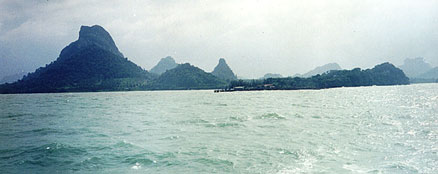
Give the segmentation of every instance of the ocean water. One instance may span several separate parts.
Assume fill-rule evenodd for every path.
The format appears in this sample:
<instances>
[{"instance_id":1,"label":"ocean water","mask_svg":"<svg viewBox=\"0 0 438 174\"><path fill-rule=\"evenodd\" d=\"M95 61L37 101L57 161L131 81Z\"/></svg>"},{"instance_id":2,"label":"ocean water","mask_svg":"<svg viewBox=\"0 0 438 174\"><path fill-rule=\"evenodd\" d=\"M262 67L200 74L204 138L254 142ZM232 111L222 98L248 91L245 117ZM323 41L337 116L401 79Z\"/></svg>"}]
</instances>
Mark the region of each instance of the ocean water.
<instances>
[{"instance_id":1,"label":"ocean water","mask_svg":"<svg viewBox=\"0 0 438 174\"><path fill-rule=\"evenodd\" d=\"M300 173L422 173L429 174L438 173L438 84L423 84L419 85L345 88L317 90L235 92L229 93L214 93L210 90L206 91L162 91L38 94L0 95L0 173L188 173L270 173L277 174Z\"/></svg>"}]
</instances>

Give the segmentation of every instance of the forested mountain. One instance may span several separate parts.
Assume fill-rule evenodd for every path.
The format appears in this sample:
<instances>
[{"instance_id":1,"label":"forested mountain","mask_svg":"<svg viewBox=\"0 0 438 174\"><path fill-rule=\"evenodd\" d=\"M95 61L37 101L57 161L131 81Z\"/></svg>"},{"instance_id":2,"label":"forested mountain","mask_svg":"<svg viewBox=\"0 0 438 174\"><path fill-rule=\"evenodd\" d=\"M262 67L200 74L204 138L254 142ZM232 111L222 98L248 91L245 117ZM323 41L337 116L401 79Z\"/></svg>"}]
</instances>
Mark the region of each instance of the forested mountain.
<instances>
[{"instance_id":1,"label":"forested mountain","mask_svg":"<svg viewBox=\"0 0 438 174\"><path fill-rule=\"evenodd\" d=\"M286 78L271 78L264 80L242 81L243 80L236 81L232 81L229 88L232 89L238 87L240 89L251 90L274 89L318 89L340 87L370 86L375 85L400 85L409 84L409 78L406 77L402 70L389 63L384 63L371 68L373 69L362 70L358 68L351 70L335 70L319 75L313 76L309 78L292 77Z\"/></svg>"},{"instance_id":2,"label":"forested mountain","mask_svg":"<svg viewBox=\"0 0 438 174\"><path fill-rule=\"evenodd\" d=\"M57 60L45 66L38 69L21 80L17 82L0 86L0 93L37 93L46 92L103 91L126 90L131 90L136 89L140 86L144 86L152 78L150 74L123 56L118 50L110 35L101 27L96 25L91 27L82 26L80 31L79 39L63 49Z\"/></svg>"},{"instance_id":3,"label":"forested mountain","mask_svg":"<svg viewBox=\"0 0 438 174\"><path fill-rule=\"evenodd\" d=\"M212 73L208 73L199 68L187 63L176 66L175 61L170 57L163 58L153 70L156 74L150 73L130 61L119 51L109 33L99 26L95 25L91 27L85 26L81 27L78 40L70 44L62 50L58 58L51 63L25 76L19 81L9 84L0 85L0 93L36 93L59 92L80 92L103 91L148 90L175 90L233 88L240 86L248 90L267 89L317 89L347 86L394 85L409 84L409 80L401 70L388 63L377 65L372 69L362 70L358 68L351 70L335 70L307 78L268 78L264 80L236 81L236 76L222 57ZM340 69L336 63L315 69L314 74L329 69ZM424 73L425 77L434 77L437 73L435 69L429 73ZM269 73L266 77L279 77Z\"/></svg>"},{"instance_id":4,"label":"forested mountain","mask_svg":"<svg viewBox=\"0 0 438 174\"><path fill-rule=\"evenodd\" d=\"M223 88L227 86L227 83L211 74L206 72L201 69L186 63L187 64L182 64L173 69L169 70L164 73L145 89L162 90L167 89L165 90L173 89L177 90L194 89L208 89Z\"/></svg>"}]
</instances>

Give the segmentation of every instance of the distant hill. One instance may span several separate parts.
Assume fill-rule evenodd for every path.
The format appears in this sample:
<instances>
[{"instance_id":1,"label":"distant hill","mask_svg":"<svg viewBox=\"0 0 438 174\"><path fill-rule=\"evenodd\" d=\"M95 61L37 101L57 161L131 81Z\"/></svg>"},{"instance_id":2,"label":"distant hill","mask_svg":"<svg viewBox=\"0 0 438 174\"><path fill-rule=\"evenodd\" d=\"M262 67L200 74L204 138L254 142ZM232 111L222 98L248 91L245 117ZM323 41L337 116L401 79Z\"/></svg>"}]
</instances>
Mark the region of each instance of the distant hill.
<instances>
[{"instance_id":1,"label":"distant hill","mask_svg":"<svg viewBox=\"0 0 438 174\"><path fill-rule=\"evenodd\" d=\"M141 86L145 85L152 77L149 73L126 58L119 51L109 33L100 26L95 25L91 27L86 26L82 26L79 33L79 39L66 47L62 50L60 55L57 60L45 66L38 69L21 80L15 83L0 86L0 93L39 93L50 92L103 91L126 90L132 90L137 89Z\"/></svg>"},{"instance_id":2,"label":"distant hill","mask_svg":"<svg viewBox=\"0 0 438 174\"><path fill-rule=\"evenodd\" d=\"M438 83L438 67L435 67L424 73L416 76L416 77L410 79L412 83Z\"/></svg>"},{"instance_id":3,"label":"distant hill","mask_svg":"<svg viewBox=\"0 0 438 174\"><path fill-rule=\"evenodd\" d=\"M276 78L280 78L284 77L280 74L279 74L268 73L264 75L261 79Z\"/></svg>"},{"instance_id":4,"label":"distant hill","mask_svg":"<svg viewBox=\"0 0 438 174\"><path fill-rule=\"evenodd\" d=\"M157 65L153 67L150 71L152 73L160 75L168 70L172 69L178 66L178 65L175 61L171 56L170 56L163 58L159 61Z\"/></svg>"},{"instance_id":5,"label":"distant hill","mask_svg":"<svg viewBox=\"0 0 438 174\"><path fill-rule=\"evenodd\" d=\"M201 69L187 63L179 65L175 68L167 71L155 80L150 85L146 87L146 89L161 90L176 90L197 89L208 89L223 88L228 85L226 82L216 77L210 73L205 72Z\"/></svg>"},{"instance_id":6,"label":"distant hill","mask_svg":"<svg viewBox=\"0 0 438 174\"><path fill-rule=\"evenodd\" d=\"M227 81L236 80L237 78L236 76L231 69L227 64L224 58L220 58L219 61L218 65L216 66L212 72L213 75L223 80Z\"/></svg>"},{"instance_id":7,"label":"distant hill","mask_svg":"<svg viewBox=\"0 0 438 174\"><path fill-rule=\"evenodd\" d=\"M420 57L412 59L405 59L403 65L399 66L409 78L417 78L421 75L432 69L432 67L429 63L425 62L424 58Z\"/></svg>"},{"instance_id":8,"label":"distant hill","mask_svg":"<svg viewBox=\"0 0 438 174\"><path fill-rule=\"evenodd\" d=\"M295 76L301 77L305 77L305 78L313 76L318 74L322 74L328 72L332 70L341 70L342 68L336 63L331 63L321 66L317 67L314 69L304 74L301 75L299 74Z\"/></svg>"},{"instance_id":9,"label":"distant hill","mask_svg":"<svg viewBox=\"0 0 438 174\"><path fill-rule=\"evenodd\" d=\"M11 83L15 82L23 78L23 75L24 77L27 73L28 75L28 72L21 72L19 73L3 77L0 81L0 84Z\"/></svg>"},{"instance_id":10,"label":"distant hill","mask_svg":"<svg viewBox=\"0 0 438 174\"><path fill-rule=\"evenodd\" d=\"M26 72L26 74L36 69L34 67L32 68L33 64L42 63L36 60L31 63L26 59L20 58L15 51L8 49L7 46L4 46L0 44L0 84L6 83L6 82L10 83L22 78L21 74L23 73L21 72Z\"/></svg>"},{"instance_id":11,"label":"distant hill","mask_svg":"<svg viewBox=\"0 0 438 174\"><path fill-rule=\"evenodd\" d=\"M263 80L246 81L240 80L231 82L230 87L232 89L238 86L240 90L250 90L279 89L284 90L307 89L319 89L339 87L352 87L361 86L384 85L402 85L409 84L409 78L406 77L402 70L389 63L384 63L371 68L373 69L362 70L358 68L351 70L333 70L327 73L321 75L317 75L307 78L294 77L282 78L271 78Z\"/></svg>"},{"instance_id":12,"label":"distant hill","mask_svg":"<svg viewBox=\"0 0 438 174\"><path fill-rule=\"evenodd\" d=\"M434 67L436 68L433 68L415 77L418 77L416 78L431 79L438 79L438 67Z\"/></svg>"}]
</instances>

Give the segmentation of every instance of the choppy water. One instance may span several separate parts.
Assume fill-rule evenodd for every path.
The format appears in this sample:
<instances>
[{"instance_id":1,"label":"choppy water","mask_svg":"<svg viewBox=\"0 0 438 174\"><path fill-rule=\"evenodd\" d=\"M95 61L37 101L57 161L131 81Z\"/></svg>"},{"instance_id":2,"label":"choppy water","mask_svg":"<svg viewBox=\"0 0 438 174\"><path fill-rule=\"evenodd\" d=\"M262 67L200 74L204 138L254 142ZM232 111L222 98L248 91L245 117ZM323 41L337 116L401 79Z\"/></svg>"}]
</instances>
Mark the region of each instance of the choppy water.
<instances>
[{"instance_id":1,"label":"choppy water","mask_svg":"<svg viewBox=\"0 0 438 174\"><path fill-rule=\"evenodd\" d=\"M211 91L165 91L143 92L80 93L11 95L0 95L0 173L272 173L276 174L299 173L438 173L438 84L403 86L344 88L321 90L297 91L263 91L251 92L215 93Z\"/></svg>"}]
</instances>

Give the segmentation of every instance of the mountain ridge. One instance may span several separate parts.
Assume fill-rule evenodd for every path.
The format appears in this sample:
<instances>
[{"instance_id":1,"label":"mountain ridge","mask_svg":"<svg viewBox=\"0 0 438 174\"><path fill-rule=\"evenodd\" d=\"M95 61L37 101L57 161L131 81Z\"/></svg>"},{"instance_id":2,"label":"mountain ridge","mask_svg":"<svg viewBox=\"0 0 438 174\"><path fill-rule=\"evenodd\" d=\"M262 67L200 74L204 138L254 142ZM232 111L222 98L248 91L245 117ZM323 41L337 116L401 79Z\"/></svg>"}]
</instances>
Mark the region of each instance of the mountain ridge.
<instances>
[{"instance_id":1,"label":"mountain ridge","mask_svg":"<svg viewBox=\"0 0 438 174\"><path fill-rule=\"evenodd\" d=\"M432 68L429 70L417 76L416 77L416 78L427 79L431 79L435 80L438 79L438 67L433 67L435 68Z\"/></svg>"},{"instance_id":2,"label":"mountain ridge","mask_svg":"<svg viewBox=\"0 0 438 174\"><path fill-rule=\"evenodd\" d=\"M341 70L342 68L336 63L330 63L320 66L317 67L311 70L304 74L298 74L294 76L301 77L310 77L315 75L322 74L328 72L332 70Z\"/></svg>"},{"instance_id":3,"label":"mountain ridge","mask_svg":"<svg viewBox=\"0 0 438 174\"><path fill-rule=\"evenodd\" d=\"M409 78L419 78L416 76L418 76L432 69L432 66L428 63L424 61L426 60L422 57L416 57L418 58L409 59L409 58L404 60L404 64L399 66Z\"/></svg>"},{"instance_id":4,"label":"mountain ridge","mask_svg":"<svg viewBox=\"0 0 438 174\"><path fill-rule=\"evenodd\" d=\"M364 70L357 68L350 70L333 70L327 73L320 74L306 78L297 77L277 78L270 78L262 80L258 80L244 81L245 80L232 81L228 89L229 91L250 90L288 90L311 89L319 89L343 87L348 87L369 86L376 85L380 86L393 85L406 85L410 83L408 78L402 70L387 62L375 66L374 68Z\"/></svg>"},{"instance_id":5,"label":"mountain ridge","mask_svg":"<svg viewBox=\"0 0 438 174\"><path fill-rule=\"evenodd\" d=\"M168 56L164 58L159 59L161 60L148 72L154 73L160 75L168 70L172 69L178 66L178 65L175 61L171 56Z\"/></svg>"},{"instance_id":6,"label":"mountain ridge","mask_svg":"<svg viewBox=\"0 0 438 174\"><path fill-rule=\"evenodd\" d=\"M174 68L165 72L151 83L152 84L145 89L160 90L176 90L199 89L212 89L223 88L228 84L226 82L218 78L210 73L208 73L203 70L188 63L184 63L186 64L181 64Z\"/></svg>"}]
</instances>

